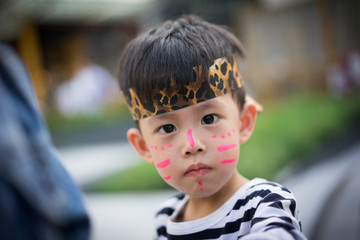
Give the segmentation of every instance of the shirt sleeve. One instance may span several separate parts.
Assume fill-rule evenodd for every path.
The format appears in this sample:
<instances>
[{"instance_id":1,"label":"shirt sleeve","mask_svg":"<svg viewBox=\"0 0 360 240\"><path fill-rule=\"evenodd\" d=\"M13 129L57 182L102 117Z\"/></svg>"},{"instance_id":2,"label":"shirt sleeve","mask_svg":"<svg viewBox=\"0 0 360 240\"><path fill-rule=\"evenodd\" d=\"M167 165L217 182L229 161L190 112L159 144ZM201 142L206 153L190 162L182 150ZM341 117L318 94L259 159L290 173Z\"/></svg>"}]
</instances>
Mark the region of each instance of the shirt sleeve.
<instances>
[{"instance_id":1,"label":"shirt sleeve","mask_svg":"<svg viewBox=\"0 0 360 240\"><path fill-rule=\"evenodd\" d=\"M248 234L240 237L239 239L245 240L260 239L278 239L292 239L301 240L307 238L302 233L298 210L296 205L296 201L292 193L283 186L280 190L270 193L261 200L258 204L253 218L251 221L251 228Z\"/></svg>"}]
</instances>

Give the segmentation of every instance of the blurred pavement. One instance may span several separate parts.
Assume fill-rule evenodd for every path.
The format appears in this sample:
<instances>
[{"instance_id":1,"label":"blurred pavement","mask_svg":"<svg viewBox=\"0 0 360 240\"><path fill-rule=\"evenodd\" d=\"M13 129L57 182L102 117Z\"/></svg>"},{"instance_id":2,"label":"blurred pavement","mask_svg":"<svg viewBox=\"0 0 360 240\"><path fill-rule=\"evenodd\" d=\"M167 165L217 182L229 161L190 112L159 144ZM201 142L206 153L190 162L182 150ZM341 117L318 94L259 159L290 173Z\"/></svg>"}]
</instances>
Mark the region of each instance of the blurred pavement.
<instances>
[{"instance_id":1,"label":"blurred pavement","mask_svg":"<svg viewBox=\"0 0 360 240\"><path fill-rule=\"evenodd\" d=\"M142 160L137 156L135 151L129 143L125 142L120 142L118 143L95 143L84 145L78 145L59 147L58 148L60 159L65 167L72 176L77 184L81 187L98 179L125 168L139 164Z\"/></svg>"},{"instance_id":2,"label":"blurred pavement","mask_svg":"<svg viewBox=\"0 0 360 240\"><path fill-rule=\"evenodd\" d=\"M351 240L360 239L360 145L360 141L345 150L306 169L290 177L281 183L293 192L297 200L300 212L304 234L311 239L321 240L324 239L330 240L343 239Z\"/></svg>"}]
</instances>

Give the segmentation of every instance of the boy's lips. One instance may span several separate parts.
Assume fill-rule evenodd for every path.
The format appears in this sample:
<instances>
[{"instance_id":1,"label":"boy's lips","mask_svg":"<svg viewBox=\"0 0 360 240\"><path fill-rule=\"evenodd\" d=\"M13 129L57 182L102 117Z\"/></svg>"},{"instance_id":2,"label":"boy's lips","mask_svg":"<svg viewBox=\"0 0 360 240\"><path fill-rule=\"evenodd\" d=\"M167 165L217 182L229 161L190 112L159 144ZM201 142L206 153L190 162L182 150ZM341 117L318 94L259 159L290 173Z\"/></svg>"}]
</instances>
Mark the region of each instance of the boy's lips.
<instances>
[{"instance_id":1,"label":"boy's lips","mask_svg":"<svg viewBox=\"0 0 360 240\"><path fill-rule=\"evenodd\" d=\"M201 177L205 175L211 171L211 168L205 164L201 163L196 163L198 164L192 164L186 171L184 175L188 177Z\"/></svg>"}]
</instances>

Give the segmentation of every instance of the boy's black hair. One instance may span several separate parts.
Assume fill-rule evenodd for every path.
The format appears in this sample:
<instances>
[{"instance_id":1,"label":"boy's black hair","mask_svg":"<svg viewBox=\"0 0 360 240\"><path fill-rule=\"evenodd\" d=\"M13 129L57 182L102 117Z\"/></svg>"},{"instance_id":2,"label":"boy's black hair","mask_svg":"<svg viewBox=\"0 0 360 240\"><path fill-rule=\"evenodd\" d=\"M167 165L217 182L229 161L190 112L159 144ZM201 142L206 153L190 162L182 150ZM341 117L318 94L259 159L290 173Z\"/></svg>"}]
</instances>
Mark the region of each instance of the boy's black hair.
<instances>
[{"instance_id":1,"label":"boy's black hair","mask_svg":"<svg viewBox=\"0 0 360 240\"><path fill-rule=\"evenodd\" d=\"M121 90L125 96L129 96L129 89L132 88L139 95L149 100L155 83L160 79L161 83L169 86L170 82L169 76L173 76L177 85L185 85L195 80L196 77L192 67L202 66L202 72L203 76L208 76L208 70L215 59L226 57L227 59L231 59L234 54L242 58L244 57L244 51L242 46L238 39L225 27L209 23L198 17L189 15L182 17L174 21L167 21L162 24L143 33L130 42L125 48L120 58L119 67L119 81ZM245 92L244 87L236 90L232 93L234 99L241 109L245 101Z\"/></svg>"}]
</instances>

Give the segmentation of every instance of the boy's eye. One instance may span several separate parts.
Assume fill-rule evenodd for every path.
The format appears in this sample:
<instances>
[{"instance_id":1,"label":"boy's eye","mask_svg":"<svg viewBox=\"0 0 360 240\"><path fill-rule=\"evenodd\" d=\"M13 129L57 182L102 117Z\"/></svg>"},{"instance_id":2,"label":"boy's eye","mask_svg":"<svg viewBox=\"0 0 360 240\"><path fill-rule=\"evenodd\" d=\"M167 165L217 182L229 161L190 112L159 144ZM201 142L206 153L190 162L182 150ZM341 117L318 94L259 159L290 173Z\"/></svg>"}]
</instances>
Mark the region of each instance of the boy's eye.
<instances>
[{"instance_id":1,"label":"boy's eye","mask_svg":"<svg viewBox=\"0 0 360 240\"><path fill-rule=\"evenodd\" d=\"M211 114L204 116L202 119L201 123L205 125L207 124L211 124L215 122L218 118L218 116L214 114Z\"/></svg>"},{"instance_id":2,"label":"boy's eye","mask_svg":"<svg viewBox=\"0 0 360 240\"><path fill-rule=\"evenodd\" d=\"M159 128L159 132L165 134L173 132L176 130L175 126L171 124L166 124L168 125L165 125Z\"/></svg>"}]
</instances>

